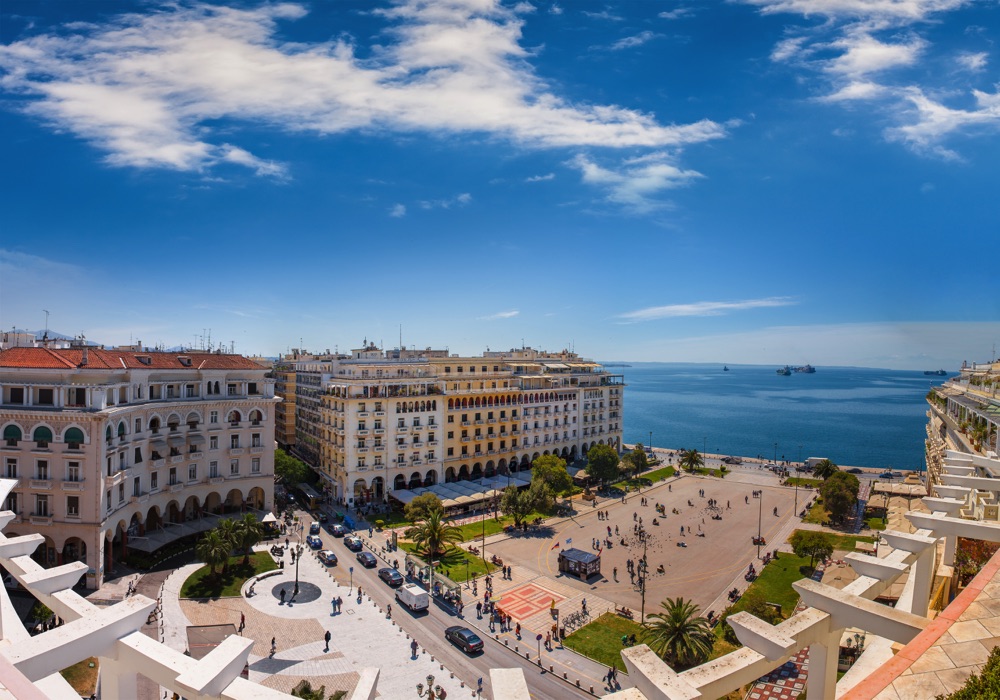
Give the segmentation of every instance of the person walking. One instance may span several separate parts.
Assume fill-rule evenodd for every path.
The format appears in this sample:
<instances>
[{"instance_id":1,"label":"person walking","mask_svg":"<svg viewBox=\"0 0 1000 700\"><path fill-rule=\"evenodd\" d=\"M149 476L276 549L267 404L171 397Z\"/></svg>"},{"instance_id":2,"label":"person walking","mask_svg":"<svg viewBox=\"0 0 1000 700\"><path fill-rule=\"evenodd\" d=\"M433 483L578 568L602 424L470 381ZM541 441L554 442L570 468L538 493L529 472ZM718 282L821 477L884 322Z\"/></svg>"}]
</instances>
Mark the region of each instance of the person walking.
<instances>
[{"instance_id":1,"label":"person walking","mask_svg":"<svg viewBox=\"0 0 1000 700\"><path fill-rule=\"evenodd\" d=\"M325 636L324 634L325 648L324 652L329 652L330 641L331 639L331 635L330 631L326 631Z\"/></svg>"},{"instance_id":2,"label":"person walking","mask_svg":"<svg viewBox=\"0 0 1000 700\"><path fill-rule=\"evenodd\" d=\"M272 636L270 651L270 657L273 658L276 652L276 638Z\"/></svg>"},{"instance_id":3,"label":"person walking","mask_svg":"<svg viewBox=\"0 0 1000 700\"><path fill-rule=\"evenodd\" d=\"M411 657L415 659L417 656L418 648L418 644L414 638L410 643L411 653Z\"/></svg>"},{"instance_id":4,"label":"person walking","mask_svg":"<svg viewBox=\"0 0 1000 700\"><path fill-rule=\"evenodd\" d=\"M614 567L613 570L613 578L616 583L617 581L617 567Z\"/></svg>"},{"instance_id":5,"label":"person walking","mask_svg":"<svg viewBox=\"0 0 1000 700\"><path fill-rule=\"evenodd\" d=\"M280 597L280 603L278 604L284 604L286 596L286 592L285 588L281 588L279 593Z\"/></svg>"},{"instance_id":6,"label":"person walking","mask_svg":"<svg viewBox=\"0 0 1000 700\"><path fill-rule=\"evenodd\" d=\"M245 616L244 612L240 612L240 621L238 633L242 635L243 632L245 628Z\"/></svg>"}]
</instances>

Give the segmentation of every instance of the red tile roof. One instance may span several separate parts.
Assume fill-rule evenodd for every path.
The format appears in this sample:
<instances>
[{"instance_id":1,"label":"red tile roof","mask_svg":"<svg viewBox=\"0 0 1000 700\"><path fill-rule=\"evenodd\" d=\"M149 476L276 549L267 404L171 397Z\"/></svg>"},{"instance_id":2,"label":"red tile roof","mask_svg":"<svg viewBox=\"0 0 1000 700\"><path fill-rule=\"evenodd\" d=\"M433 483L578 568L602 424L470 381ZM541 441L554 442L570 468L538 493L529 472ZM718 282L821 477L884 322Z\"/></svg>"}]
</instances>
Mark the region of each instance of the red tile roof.
<instances>
[{"instance_id":1,"label":"red tile roof","mask_svg":"<svg viewBox=\"0 0 1000 700\"><path fill-rule=\"evenodd\" d=\"M186 369L239 370L245 369L264 370L261 365L243 356L200 352L144 352L87 348L87 365L82 365L84 348L55 349L36 347L16 347L0 351L0 368L121 370L128 369L182 370ZM190 365L183 364L180 358L190 358ZM140 361L138 357L149 358L148 364Z\"/></svg>"}]
</instances>

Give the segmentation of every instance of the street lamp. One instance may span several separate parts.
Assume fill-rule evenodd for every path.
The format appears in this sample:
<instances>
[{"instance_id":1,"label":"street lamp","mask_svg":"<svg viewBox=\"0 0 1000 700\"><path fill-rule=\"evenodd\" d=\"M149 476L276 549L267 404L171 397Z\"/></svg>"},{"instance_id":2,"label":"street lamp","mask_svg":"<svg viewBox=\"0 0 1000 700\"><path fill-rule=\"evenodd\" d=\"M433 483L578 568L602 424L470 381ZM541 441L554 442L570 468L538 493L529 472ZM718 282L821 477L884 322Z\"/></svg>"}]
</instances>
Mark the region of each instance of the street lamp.
<instances>
[{"instance_id":1,"label":"street lamp","mask_svg":"<svg viewBox=\"0 0 1000 700\"><path fill-rule=\"evenodd\" d=\"M299 526L298 543L295 550L296 558L295 562L296 564L296 570L295 581L292 598L294 599L297 595L299 591L299 565L301 558L303 548L302 547L301 541L303 525L300 522Z\"/></svg>"},{"instance_id":2,"label":"street lamp","mask_svg":"<svg viewBox=\"0 0 1000 700\"><path fill-rule=\"evenodd\" d=\"M427 686L425 691L424 683L417 683L416 688L418 697L433 700L442 697L442 690L440 685L434 686L434 680L435 680L433 675L428 675L426 678Z\"/></svg>"},{"instance_id":3,"label":"street lamp","mask_svg":"<svg viewBox=\"0 0 1000 700\"><path fill-rule=\"evenodd\" d=\"M778 443L776 441L774 444L774 457L773 462L776 466L777 462L777 458L776 456Z\"/></svg>"},{"instance_id":4,"label":"street lamp","mask_svg":"<svg viewBox=\"0 0 1000 700\"><path fill-rule=\"evenodd\" d=\"M763 491L761 491L759 499L759 510L758 523L757 550L757 558L760 559L761 537L762 515L762 511Z\"/></svg>"}]
</instances>

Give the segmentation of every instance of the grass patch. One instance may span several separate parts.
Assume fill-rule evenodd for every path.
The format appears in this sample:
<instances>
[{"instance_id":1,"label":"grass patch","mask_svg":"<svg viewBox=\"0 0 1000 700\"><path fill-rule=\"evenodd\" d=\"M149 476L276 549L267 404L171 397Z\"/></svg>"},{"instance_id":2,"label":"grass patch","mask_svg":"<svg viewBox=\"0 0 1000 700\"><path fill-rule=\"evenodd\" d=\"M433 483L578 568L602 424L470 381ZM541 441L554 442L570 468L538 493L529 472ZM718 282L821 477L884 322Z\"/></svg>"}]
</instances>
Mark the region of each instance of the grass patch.
<instances>
[{"instance_id":1,"label":"grass patch","mask_svg":"<svg viewBox=\"0 0 1000 700\"><path fill-rule=\"evenodd\" d=\"M827 533L833 540L835 549L850 552L856 551L856 542L874 543L876 538L869 536L854 535Z\"/></svg>"},{"instance_id":2,"label":"grass patch","mask_svg":"<svg viewBox=\"0 0 1000 700\"><path fill-rule=\"evenodd\" d=\"M708 660L713 660L739 649L739 647L730 643L721 637L716 635L713 645L713 647ZM717 625L715 629L719 629L722 625L727 624L723 622Z\"/></svg>"},{"instance_id":3,"label":"grass patch","mask_svg":"<svg viewBox=\"0 0 1000 700\"><path fill-rule=\"evenodd\" d=\"M181 590L180 598L211 598L239 596L243 585L250 577L279 568L268 552L257 552L251 555L249 565L243 566L243 555L230 557L228 570L225 576L219 574L212 576L207 565L194 572L184 583Z\"/></svg>"},{"instance_id":4,"label":"grass patch","mask_svg":"<svg viewBox=\"0 0 1000 700\"><path fill-rule=\"evenodd\" d=\"M803 488L818 488L823 482L822 480L809 478L797 477L790 477L784 480L784 486L797 486Z\"/></svg>"},{"instance_id":5,"label":"grass patch","mask_svg":"<svg viewBox=\"0 0 1000 700\"><path fill-rule=\"evenodd\" d=\"M643 628L639 623L622 617L613 613L605 613L595 620L582 627L566 637L563 641L563 645L608 667L614 666L622 672L626 669L620 653L623 648L621 641L622 636L635 634L638 638Z\"/></svg>"},{"instance_id":6,"label":"grass patch","mask_svg":"<svg viewBox=\"0 0 1000 700\"><path fill-rule=\"evenodd\" d=\"M612 484L612 488L624 489L626 486L631 490L641 487L647 487L652 486L655 482L664 480L673 476L676 472L676 468L669 466L648 472L626 480L622 480Z\"/></svg>"},{"instance_id":7,"label":"grass patch","mask_svg":"<svg viewBox=\"0 0 1000 700\"><path fill-rule=\"evenodd\" d=\"M830 518L830 514L823 504L822 499L818 499L809 510L802 522L822 525L828 522Z\"/></svg>"},{"instance_id":8,"label":"grass patch","mask_svg":"<svg viewBox=\"0 0 1000 700\"><path fill-rule=\"evenodd\" d=\"M405 514L401 511L391 511L387 513L382 513L372 517L369 521L374 527L375 520L382 520L386 529L391 529L413 525L406 519Z\"/></svg>"},{"instance_id":9,"label":"grass patch","mask_svg":"<svg viewBox=\"0 0 1000 700\"><path fill-rule=\"evenodd\" d=\"M883 518L874 517L870 517L865 520L866 527L872 530L878 530L880 531L886 529L886 524Z\"/></svg>"},{"instance_id":10,"label":"grass patch","mask_svg":"<svg viewBox=\"0 0 1000 700\"><path fill-rule=\"evenodd\" d=\"M444 556L437 557L440 564L436 569L453 581L460 583L493 572L497 567L488 561L484 562L482 558L457 547L450 547ZM415 553L423 558L422 554L416 551L415 545L410 542L400 542L399 547L405 551Z\"/></svg>"},{"instance_id":11,"label":"grass patch","mask_svg":"<svg viewBox=\"0 0 1000 700\"><path fill-rule=\"evenodd\" d=\"M792 583L806 577L810 560L808 557L798 557L793 554L782 552L777 560L773 560L764 567L760 575L747 590L756 590L761 592L767 602L781 605L783 615L787 618L793 611L799 597L792 587ZM744 597L731 607L731 612L740 612L743 608ZM723 623L715 628L720 630Z\"/></svg>"},{"instance_id":12,"label":"grass patch","mask_svg":"<svg viewBox=\"0 0 1000 700\"><path fill-rule=\"evenodd\" d=\"M99 660L95 657L91 657L60 671L60 673L79 695L83 697L89 697L96 692L96 687L99 669Z\"/></svg>"},{"instance_id":13,"label":"grass patch","mask_svg":"<svg viewBox=\"0 0 1000 700\"><path fill-rule=\"evenodd\" d=\"M477 539L482 539L485 526L485 531L486 537L500 533L503 529L509 525L513 525L513 517L500 515L499 519L494 518L490 513L484 519L456 527L462 533L462 541L473 541ZM537 517L546 518L551 514L536 512L532 512L524 521L529 523Z\"/></svg>"}]
</instances>

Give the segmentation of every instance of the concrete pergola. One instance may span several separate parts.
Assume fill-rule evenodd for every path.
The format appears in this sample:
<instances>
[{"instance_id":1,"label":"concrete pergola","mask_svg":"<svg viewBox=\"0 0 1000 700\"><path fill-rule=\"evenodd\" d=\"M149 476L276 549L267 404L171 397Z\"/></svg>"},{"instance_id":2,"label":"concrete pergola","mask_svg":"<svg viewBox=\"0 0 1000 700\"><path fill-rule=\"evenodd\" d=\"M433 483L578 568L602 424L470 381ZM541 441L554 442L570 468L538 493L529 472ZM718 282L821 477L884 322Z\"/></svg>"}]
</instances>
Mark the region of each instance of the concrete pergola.
<instances>
[{"instance_id":1,"label":"concrete pergola","mask_svg":"<svg viewBox=\"0 0 1000 700\"><path fill-rule=\"evenodd\" d=\"M909 512L906 516L918 530L914 533L886 531L881 534L887 544L880 559L852 552L844 558L859 576L841 590L805 578L793 584L807 608L774 626L744 611L727 617L743 648L679 674L672 670L645 644L621 651L635 688L607 696L623 700L688 700L717 698L752 682L786 662L804 648L809 647L809 673L806 690L809 698L835 700L892 657L891 643L909 643L930 623L926 615L941 548L940 565L952 566L958 536L1000 543L1000 521L969 520L978 499L988 498L997 503L1000 479L992 479L986 474L1000 474L1000 460L946 452L939 483L932 486L932 495L922 498L930 513ZM864 629L871 643L838 686L837 665L841 635L846 628ZM874 601L905 573L907 579L895 608Z\"/></svg>"}]
</instances>

